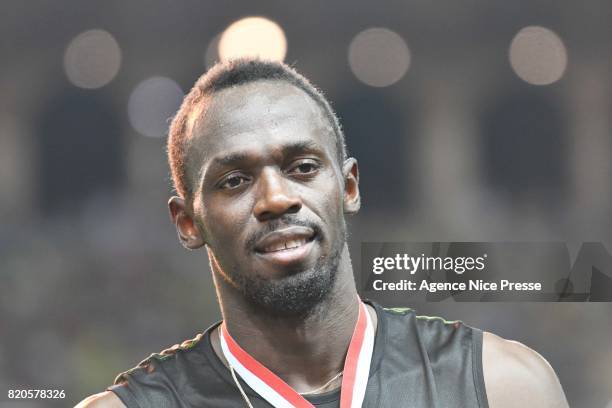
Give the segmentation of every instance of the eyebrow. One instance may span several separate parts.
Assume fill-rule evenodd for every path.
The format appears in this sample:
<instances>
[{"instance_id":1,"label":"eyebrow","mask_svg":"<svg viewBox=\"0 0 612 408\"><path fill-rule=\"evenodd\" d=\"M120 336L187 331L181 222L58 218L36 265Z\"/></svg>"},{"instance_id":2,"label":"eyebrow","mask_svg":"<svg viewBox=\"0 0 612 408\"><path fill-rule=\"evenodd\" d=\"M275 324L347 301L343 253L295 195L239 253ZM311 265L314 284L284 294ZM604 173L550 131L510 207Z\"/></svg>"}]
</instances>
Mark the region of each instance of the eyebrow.
<instances>
[{"instance_id":1,"label":"eyebrow","mask_svg":"<svg viewBox=\"0 0 612 408\"><path fill-rule=\"evenodd\" d=\"M227 166L244 161L248 158L249 154L242 152L238 152L236 153L232 153L221 157L217 157L212 160L211 166L223 166L223 167Z\"/></svg>"},{"instance_id":2,"label":"eyebrow","mask_svg":"<svg viewBox=\"0 0 612 408\"><path fill-rule=\"evenodd\" d=\"M307 152L316 153L321 153L322 151L316 143L312 141L297 141L282 146L281 151L282 156L285 157ZM234 165L249 159L250 155L246 152L236 152L222 156L213 158L211 166L221 166L225 167Z\"/></svg>"}]
</instances>

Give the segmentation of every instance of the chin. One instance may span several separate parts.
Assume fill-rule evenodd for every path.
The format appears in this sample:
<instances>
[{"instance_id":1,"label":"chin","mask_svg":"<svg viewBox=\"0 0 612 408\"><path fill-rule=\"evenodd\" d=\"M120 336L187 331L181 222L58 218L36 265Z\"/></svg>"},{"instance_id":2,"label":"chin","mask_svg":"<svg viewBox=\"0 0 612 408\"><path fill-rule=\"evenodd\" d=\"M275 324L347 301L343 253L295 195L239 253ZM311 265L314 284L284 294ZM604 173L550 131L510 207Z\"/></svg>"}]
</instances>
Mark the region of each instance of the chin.
<instances>
[{"instance_id":1,"label":"chin","mask_svg":"<svg viewBox=\"0 0 612 408\"><path fill-rule=\"evenodd\" d=\"M335 286L338 264L336 257L327 261L325 265L316 265L307 269L297 269L287 270L283 276L278 278L264 278L260 276L245 278L239 285L239 289L250 303L255 307L261 309L271 316L284 317L303 317L312 313L316 307L326 300Z\"/></svg>"}]
</instances>

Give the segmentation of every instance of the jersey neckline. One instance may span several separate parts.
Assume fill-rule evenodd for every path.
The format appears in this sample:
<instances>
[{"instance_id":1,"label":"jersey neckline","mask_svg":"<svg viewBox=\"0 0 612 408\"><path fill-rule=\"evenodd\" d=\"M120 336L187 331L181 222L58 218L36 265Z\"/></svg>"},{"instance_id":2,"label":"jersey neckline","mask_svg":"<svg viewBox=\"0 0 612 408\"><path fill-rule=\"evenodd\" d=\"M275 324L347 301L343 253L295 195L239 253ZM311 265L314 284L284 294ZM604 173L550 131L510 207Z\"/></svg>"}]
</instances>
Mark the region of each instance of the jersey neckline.
<instances>
[{"instance_id":1,"label":"jersey neckline","mask_svg":"<svg viewBox=\"0 0 612 408\"><path fill-rule=\"evenodd\" d=\"M384 353L384 349L386 342L386 333L385 320L381 318L384 312L381 306L374 302L367 299L362 299L363 302L373 307L375 310L377 318L377 325L375 335L374 347L369 375L370 380L378 370ZM202 351L214 370L228 383L233 387L235 387L234 381L228 369L213 349L211 339L211 332L223 322L221 321L215 323L205 330L202 343L203 347ZM340 388L312 396L303 396L314 405L319 405L340 400ZM245 391L250 397L262 398L254 391L243 381L239 379Z\"/></svg>"}]
</instances>

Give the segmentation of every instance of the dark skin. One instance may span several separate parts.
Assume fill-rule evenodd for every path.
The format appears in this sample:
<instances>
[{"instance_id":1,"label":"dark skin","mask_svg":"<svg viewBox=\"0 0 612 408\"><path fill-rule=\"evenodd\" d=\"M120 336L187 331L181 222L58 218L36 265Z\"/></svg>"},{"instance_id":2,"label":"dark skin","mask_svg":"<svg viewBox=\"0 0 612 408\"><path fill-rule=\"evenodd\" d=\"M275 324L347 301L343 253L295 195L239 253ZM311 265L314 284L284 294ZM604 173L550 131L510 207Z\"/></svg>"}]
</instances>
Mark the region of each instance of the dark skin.
<instances>
[{"instance_id":1,"label":"dark skin","mask_svg":"<svg viewBox=\"0 0 612 408\"><path fill-rule=\"evenodd\" d=\"M218 92L200 118L193 119L193 143L189 153L189 178L194 194L191 200L173 196L169 202L171 216L182 244L189 249L207 248L224 321L235 340L248 352L299 392L306 392L320 387L341 370L357 316L358 302L350 257L344 238L344 217L359 211L358 167L355 159L338 160L329 121L316 104L306 93L284 82L261 81ZM485 333L483 351L484 378L490 406L505 408L530 406L549 407L567 407L565 397L554 372L543 358L525 346ZM260 281L277 282L308 274L319 259L330 259L340 241L337 276L327 297L304 316L276 316L248 299L240 285L240 277L256 275ZM260 237L267 225L273 225L301 239L312 233L312 228L291 229L291 225L280 223L287 216L298 217L317 230L317 239L283 255L257 252L257 242L249 244L250 237ZM114 393L108 391L86 398L78 407L124 407ZM224 362L216 330L211 337L215 352ZM326 390L340 387L340 381L335 381Z\"/></svg>"},{"instance_id":2,"label":"dark skin","mask_svg":"<svg viewBox=\"0 0 612 408\"><path fill-rule=\"evenodd\" d=\"M256 269L263 279L283 279L293 269L300 271L308 268L320 257L329 257L333 243L343 239L344 215L357 212L360 205L357 161L351 158L339 165L332 131L320 109L307 95L290 85L260 82L221 92L206 112L206 120L194 129L194 145L190 156L201 158L190 169L191 174L197 174L192 204L174 196L168 204L181 241L191 250L207 245L223 317L230 333L240 345L300 393L320 387L341 370L357 317L358 305L352 267L346 243L342 245L335 284L328 298L306 317L278 317L252 305L232 282L231 275L224 270L231 268L238 274L252 274ZM287 214L296 214L319 227L318 239L306 257L291 263L268 261L244 244L250 236ZM219 355L218 336L212 335L213 344ZM229 163L227 157L238 157ZM256 93L254 99L246 96Z\"/></svg>"}]
</instances>

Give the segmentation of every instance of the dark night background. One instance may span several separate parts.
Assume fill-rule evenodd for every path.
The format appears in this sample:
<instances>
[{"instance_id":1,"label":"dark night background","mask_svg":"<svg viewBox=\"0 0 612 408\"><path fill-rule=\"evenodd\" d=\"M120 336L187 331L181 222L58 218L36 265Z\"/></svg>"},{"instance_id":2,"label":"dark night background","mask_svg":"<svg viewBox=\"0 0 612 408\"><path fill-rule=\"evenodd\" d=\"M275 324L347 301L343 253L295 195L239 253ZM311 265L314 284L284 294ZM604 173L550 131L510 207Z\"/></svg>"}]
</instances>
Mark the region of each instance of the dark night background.
<instances>
[{"instance_id":1,"label":"dark night background","mask_svg":"<svg viewBox=\"0 0 612 408\"><path fill-rule=\"evenodd\" d=\"M166 203L172 193L165 155L166 128L182 96L217 56L217 36L235 21L251 16L262 16L280 25L288 44L285 59L324 91L341 118L350 153L360 161L363 210L349 220L351 251L358 270L360 242L423 241L602 241L612 250L612 145L610 112L612 108L612 2L590 0L582 2L522 1L294 1L191 1L92 1L4 1L0 7L0 407L67 406L111 384L115 376L154 352L193 336L220 318L205 251L184 251L169 220ZM413 305L419 312L456 319L529 345L547 358L557 372L572 407L612 407L612 306L607 303L433 303ZM67 400L9 402L6 397L9 389L64 388Z\"/></svg>"}]
</instances>

